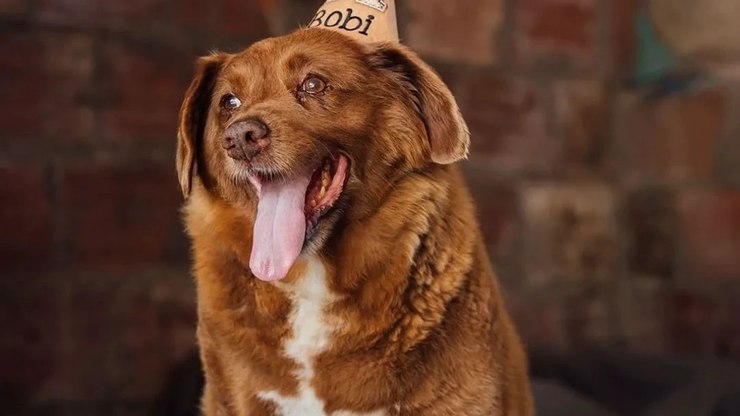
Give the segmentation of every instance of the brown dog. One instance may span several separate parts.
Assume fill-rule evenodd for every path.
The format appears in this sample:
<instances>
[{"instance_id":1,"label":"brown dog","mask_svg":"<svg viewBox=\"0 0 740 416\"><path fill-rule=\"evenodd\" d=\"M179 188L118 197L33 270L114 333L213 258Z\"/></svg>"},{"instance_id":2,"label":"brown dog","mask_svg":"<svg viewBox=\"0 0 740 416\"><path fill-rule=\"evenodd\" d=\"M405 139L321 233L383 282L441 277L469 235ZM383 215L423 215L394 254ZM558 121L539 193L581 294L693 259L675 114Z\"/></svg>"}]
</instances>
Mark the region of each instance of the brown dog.
<instances>
[{"instance_id":1,"label":"brown dog","mask_svg":"<svg viewBox=\"0 0 740 416\"><path fill-rule=\"evenodd\" d=\"M339 33L322 29L302 29L288 36L265 40L236 55L216 54L201 59L181 111L177 163L182 189L188 198L184 209L188 231L193 240L199 304L199 340L207 381L203 402L204 415L526 415L532 414L524 353L500 296L476 222L470 196L455 162L467 156L469 136L453 97L438 76L411 51L394 44L363 45Z\"/></svg>"}]
</instances>

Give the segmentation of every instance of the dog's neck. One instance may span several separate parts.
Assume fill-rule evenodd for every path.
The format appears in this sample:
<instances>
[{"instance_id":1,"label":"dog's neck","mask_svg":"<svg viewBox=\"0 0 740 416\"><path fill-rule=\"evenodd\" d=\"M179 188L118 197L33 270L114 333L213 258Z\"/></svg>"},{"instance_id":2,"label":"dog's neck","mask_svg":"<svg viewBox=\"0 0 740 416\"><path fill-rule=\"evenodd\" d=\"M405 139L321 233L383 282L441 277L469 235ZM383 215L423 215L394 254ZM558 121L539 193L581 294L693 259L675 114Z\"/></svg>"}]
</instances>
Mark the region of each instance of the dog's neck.
<instances>
[{"instance_id":1,"label":"dog's neck","mask_svg":"<svg viewBox=\"0 0 740 416\"><path fill-rule=\"evenodd\" d=\"M288 297L298 293L310 262L318 260L322 263L324 284L335 301L335 305L347 313L347 321L352 323L346 332L357 340L376 338L383 332L398 340L397 345L406 348L422 337L441 320L446 306L458 293L471 267L471 258L477 258L476 235L468 230L475 229L473 207L457 167L438 168L431 176L427 171L409 175L397 183L373 214L359 221L348 221L342 224L341 234L335 236L321 252L311 256L302 256L283 282L278 284L255 282L248 270L251 237L249 217L214 197L191 201L186 210L190 232L210 250L216 247L234 261L229 264L204 264L199 258L212 259L195 245L196 268L204 267L223 277L222 291L238 298L237 290L274 294L275 289L268 290L267 286L273 286ZM207 219L214 208L221 210L226 221L211 223ZM257 295L244 292L245 297Z\"/></svg>"},{"instance_id":2,"label":"dog's neck","mask_svg":"<svg viewBox=\"0 0 740 416\"><path fill-rule=\"evenodd\" d=\"M360 323L351 336L362 338L372 338L390 330L390 338L399 340L398 347L408 348L439 322L448 302L454 298L465 281L471 266L477 235L470 233L474 220L473 209L457 168L447 167L436 171L432 176L422 173L411 175L399 182L371 217L347 225L337 244L330 248L324 260L328 266L331 289L337 293L351 316L349 321Z\"/></svg>"}]
</instances>

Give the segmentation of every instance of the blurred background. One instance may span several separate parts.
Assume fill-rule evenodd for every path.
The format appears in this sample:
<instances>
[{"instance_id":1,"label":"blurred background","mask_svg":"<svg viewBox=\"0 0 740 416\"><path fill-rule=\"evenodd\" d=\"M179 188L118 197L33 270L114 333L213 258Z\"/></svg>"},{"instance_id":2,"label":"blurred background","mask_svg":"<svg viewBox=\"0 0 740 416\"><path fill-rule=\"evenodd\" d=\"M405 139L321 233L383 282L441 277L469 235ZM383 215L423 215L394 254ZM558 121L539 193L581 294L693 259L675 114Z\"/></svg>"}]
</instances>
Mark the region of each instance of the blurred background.
<instances>
[{"instance_id":1,"label":"blurred background","mask_svg":"<svg viewBox=\"0 0 740 416\"><path fill-rule=\"evenodd\" d=\"M734 0L482 0L398 0L401 38L437 68L456 95L472 131L472 156L464 167L478 203L481 225L510 308L532 356L534 373L545 382L535 390L565 414L592 414L566 403L568 397L587 398L600 414L710 414L690 407L708 396L706 408L721 416L721 403L740 402L728 392L722 373L740 362L740 78L740 2ZM0 414L123 415L173 414L197 400L198 364L194 357L195 303L188 248L178 214L181 197L173 168L177 113L197 57L215 49L236 52L258 39L287 32L308 22L322 0L0 0ZM672 412L660 413L660 399L674 400ZM682 389L683 403L669 393Z\"/></svg>"}]
</instances>

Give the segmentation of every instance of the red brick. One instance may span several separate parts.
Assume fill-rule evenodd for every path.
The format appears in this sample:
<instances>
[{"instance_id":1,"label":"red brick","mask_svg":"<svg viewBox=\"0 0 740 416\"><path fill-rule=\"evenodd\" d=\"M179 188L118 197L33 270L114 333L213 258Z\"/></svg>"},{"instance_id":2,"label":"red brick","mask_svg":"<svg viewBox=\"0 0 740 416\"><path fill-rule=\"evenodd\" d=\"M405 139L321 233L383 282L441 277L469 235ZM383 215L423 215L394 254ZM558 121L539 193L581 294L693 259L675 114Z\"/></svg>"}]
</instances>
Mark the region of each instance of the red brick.
<instances>
[{"instance_id":1,"label":"red brick","mask_svg":"<svg viewBox=\"0 0 740 416\"><path fill-rule=\"evenodd\" d=\"M86 272L64 277L70 295L65 344L59 347L60 364L37 397L41 400L54 401L99 402L103 400L150 402L159 393L168 370L193 349L195 344L195 306L192 280L188 278L187 270L180 271L160 269L149 271L139 268L127 268L114 271Z\"/></svg>"},{"instance_id":2,"label":"red brick","mask_svg":"<svg viewBox=\"0 0 740 416\"><path fill-rule=\"evenodd\" d=\"M102 130L105 137L117 142L140 142L149 143L156 141L170 144L177 129L177 115L186 89L192 75L194 57L186 54L180 54L173 51L147 48L142 45L109 44L103 54L105 72L103 76L105 87L101 92L104 103L101 113Z\"/></svg>"},{"instance_id":3,"label":"red brick","mask_svg":"<svg viewBox=\"0 0 740 416\"><path fill-rule=\"evenodd\" d=\"M215 20L215 15L211 3L200 0L184 0L177 2L175 13L177 23L186 30L190 30L194 29L204 33L210 32Z\"/></svg>"},{"instance_id":4,"label":"red brick","mask_svg":"<svg viewBox=\"0 0 740 416\"><path fill-rule=\"evenodd\" d=\"M736 359L740 358L740 300L736 299L729 302L722 309L722 316L715 348L716 354L721 357L731 359Z\"/></svg>"},{"instance_id":5,"label":"red brick","mask_svg":"<svg viewBox=\"0 0 740 416\"><path fill-rule=\"evenodd\" d=\"M206 35L215 35L222 38L233 39L241 45L273 35L279 34L273 32L282 26L280 12L285 12L285 9L295 9L294 5L284 4L289 2L274 0L247 1L231 0L218 0L208 3L196 0L184 0L177 3L176 15L179 25L189 30L194 29ZM285 28L291 31L298 28L294 21L289 22L295 26ZM306 15L301 22L307 23L310 15ZM311 8L313 13L318 6L314 4Z\"/></svg>"},{"instance_id":6,"label":"red brick","mask_svg":"<svg viewBox=\"0 0 740 416\"><path fill-rule=\"evenodd\" d=\"M0 0L0 15L4 15L15 16L25 14L28 10L28 0Z\"/></svg>"},{"instance_id":7,"label":"red brick","mask_svg":"<svg viewBox=\"0 0 740 416\"><path fill-rule=\"evenodd\" d=\"M640 11L642 3L638 0L612 0L610 3L611 8L610 13L611 19L610 26L610 41L612 57L611 59L612 69L617 76L621 78L627 78L633 72L636 56L637 45L636 26L636 17Z\"/></svg>"},{"instance_id":8,"label":"red brick","mask_svg":"<svg viewBox=\"0 0 740 416\"><path fill-rule=\"evenodd\" d=\"M195 333L196 316L194 295L186 270L176 279L186 284L175 283L171 280L160 279L152 284L126 287L116 293L113 305L115 313L112 324L115 331L113 335L115 340L112 352L116 365L112 382L121 397L130 400L152 400L158 394L169 371L196 348Z\"/></svg>"},{"instance_id":9,"label":"red brick","mask_svg":"<svg viewBox=\"0 0 740 416\"><path fill-rule=\"evenodd\" d=\"M617 269L617 253L618 245L615 227L614 194L608 187L601 185L551 185L543 184L530 186L523 189L524 230L523 243L524 267L528 281L535 286L565 283L575 283L581 285L592 285L611 281L614 277Z\"/></svg>"},{"instance_id":10,"label":"red brick","mask_svg":"<svg viewBox=\"0 0 740 416\"><path fill-rule=\"evenodd\" d=\"M46 171L42 168L0 168L0 198L3 202L0 206L0 227L4 236L0 239L0 262L4 268L14 269L32 267L44 267L52 261L54 253L52 248L53 234L51 218L51 211Z\"/></svg>"},{"instance_id":11,"label":"red brick","mask_svg":"<svg viewBox=\"0 0 740 416\"><path fill-rule=\"evenodd\" d=\"M565 328L566 314L557 297L547 293L531 293L510 291L504 294L507 308L515 323L526 348L530 351L565 351L569 346L569 342Z\"/></svg>"},{"instance_id":12,"label":"red brick","mask_svg":"<svg viewBox=\"0 0 740 416\"><path fill-rule=\"evenodd\" d=\"M705 279L740 279L740 220L740 190L688 190L680 193L678 197L680 228L685 239L683 248L684 260L690 277Z\"/></svg>"},{"instance_id":13,"label":"red brick","mask_svg":"<svg viewBox=\"0 0 740 416\"><path fill-rule=\"evenodd\" d=\"M136 0L120 1L98 0L39 0L36 5L37 17L40 21L77 27L82 26L99 27L108 29L115 28L131 29L135 28L139 29L162 17L167 10L167 0Z\"/></svg>"},{"instance_id":14,"label":"red brick","mask_svg":"<svg viewBox=\"0 0 740 416\"><path fill-rule=\"evenodd\" d=\"M56 277L66 284L69 298L66 316L65 335L65 342L58 346L57 353L59 362L54 372L38 394L39 401L76 402L98 402L106 399L111 385L110 378L110 351L113 340L111 328L112 314L111 302L116 291L120 289L120 285L112 276L100 273L85 279L75 274L67 273Z\"/></svg>"},{"instance_id":15,"label":"red brick","mask_svg":"<svg viewBox=\"0 0 740 416\"><path fill-rule=\"evenodd\" d=\"M258 40L270 35L269 25L267 19L268 14L276 7L276 1L269 1L217 0L211 3L216 9L217 23L213 29L220 36L232 38L239 38L241 42L248 41Z\"/></svg>"},{"instance_id":16,"label":"red brick","mask_svg":"<svg viewBox=\"0 0 740 416\"><path fill-rule=\"evenodd\" d=\"M180 258L181 253L172 252L182 238L178 209L181 199L172 167L140 164L127 167L105 166L72 167L65 171L63 181L63 196L68 217L68 236L72 259L91 265L127 265L173 261Z\"/></svg>"},{"instance_id":17,"label":"red brick","mask_svg":"<svg viewBox=\"0 0 740 416\"><path fill-rule=\"evenodd\" d=\"M674 352L685 354L708 354L713 352L718 321L718 308L714 301L704 296L687 292L675 294L669 297L667 321L668 338L670 349Z\"/></svg>"},{"instance_id":18,"label":"red brick","mask_svg":"<svg viewBox=\"0 0 740 416\"><path fill-rule=\"evenodd\" d=\"M495 182L491 178L490 168L485 164L466 163L463 168L473 196L476 202L477 214L483 236L488 247L492 262L498 276L506 287L521 284L519 264L519 238L520 226L517 216L517 195L514 189L509 186Z\"/></svg>"},{"instance_id":19,"label":"red brick","mask_svg":"<svg viewBox=\"0 0 740 416\"><path fill-rule=\"evenodd\" d=\"M727 133L718 145L718 149L716 153L718 156L719 174L722 180L736 187L740 187L740 82L733 84L729 84L728 90L731 91L731 101L729 105L730 109L726 118L729 123L727 127Z\"/></svg>"},{"instance_id":20,"label":"red brick","mask_svg":"<svg viewBox=\"0 0 740 416\"><path fill-rule=\"evenodd\" d=\"M65 300L57 282L32 274L11 275L4 273L0 283L0 369L0 385L3 391L3 400L12 399L6 394L13 394L12 400L21 405L33 399L41 388L53 375L57 364L56 351L62 339L62 323ZM2 406L7 409L5 401Z\"/></svg>"},{"instance_id":21,"label":"red brick","mask_svg":"<svg viewBox=\"0 0 740 416\"><path fill-rule=\"evenodd\" d=\"M0 97L0 123L3 127L4 135L8 139L29 137L42 130L39 126L43 123L44 113L41 107L43 92L48 82L44 69L43 55L37 52L41 49L41 41L38 35L26 32L16 32L3 35L0 39L0 78L14 81L4 83L3 93Z\"/></svg>"},{"instance_id":22,"label":"red brick","mask_svg":"<svg viewBox=\"0 0 740 416\"><path fill-rule=\"evenodd\" d=\"M56 139L75 140L90 139L94 129L93 106L84 99L90 92L95 65L93 55L93 41L88 35L73 34L66 36L59 36L55 34L44 38L44 46L46 50L46 62L52 82L45 92L44 102L47 102L45 126L46 124L45 136ZM48 101L45 100L47 94L54 98Z\"/></svg>"},{"instance_id":23,"label":"red brick","mask_svg":"<svg viewBox=\"0 0 740 416\"><path fill-rule=\"evenodd\" d=\"M587 290L583 288L573 295L564 295L563 303L564 315L564 329L570 346L584 349L611 345L616 336L610 302L610 296L602 291L593 290L586 285Z\"/></svg>"},{"instance_id":24,"label":"red brick","mask_svg":"<svg viewBox=\"0 0 740 416\"><path fill-rule=\"evenodd\" d=\"M556 293L554 288L529 292L509 292L505 294L507 306L529 351L564 351L570 349L582 349L595 348L613 345L619 337L612 307L612 294L606 290L599 291L575 287L561 287Z\"/></svg>"},{"instance_id":25,"label":"red brick","mask_svg":"<svg viewBox=\"0 0 740 416\"><path fill-rule=\"evenodd\" d=\"M667 282L650 278L632 277L628 283L621 285L620 289L611 295L617 303L619 320L618 331L618 337L624 347L632 351L656 353L662 353L667 349L666 328L666 290Z\"/></svg>"},{"instance_id":26,"label":"red brick","mask_svg":"<svg viewBox=\"0 0 740 416\"><path fill-rule=\"evenodd\" d=\"M488 161L494 170L505 175L534 172L550 171L557 156L557 143L549 136L544 100L535 87L520 79L506 79L494 73L478 71L461 77L456 90L464 116L471 130L472 158Z\"/></svg>"},{"instance_id":27,"label":"red brick","mask_svg":"<svg viewBox=\"0 0 740 416\"><path fill-rule=\"evenodd\" d=\"M630 272L638 276L658 278L666 280L673 278L675 271L677 237L677 216L674 196L670 192L662 189L651 189L647 188L632 192L627 195L624 209L625 227L627 243L627 261Z\"/></svg>"},{"instance_id":28,"label":"red brick","mask_svg":"<svg viewBox=\"0 0 740 416\"><path fill-rule=\"evenodd\" d=\"M645 102L632 95L623 95L619 98L615 123L620 157L620 168L628 181L653 181L668 182L693 181L711 178L715 170L714 151L719 138L723 134L727 104L726 90L715 89L700 92L669 96L658 100Z\"/></svg>"},{"instance_id":29,"label":"red brick","mask_svg":"<svg viewBox=\"0 0 740 416\"><path fill-rule=\"evenodd\" d=\"M600 170L603 161L609 122L609 97L604 85L600 82L587 80L579 81L570 80L556 82L553 87L555 116L559 137L562 144L562 165L570 172L583 175L590 175Z\"/></svg>"},{"instance_id":30,"label":"red brick","mask_svg":"<svg viewBox=\"0 0 740 416\"><path fill-rule=\"evenodd\" d=\"M491 64L498 60L501 29L503 22L503 0L484 1L464 0L453 2L442 0L412 0L405 3L412 17L406 26L405 41L416 50L425 55L437 59L459 63L480 64Z\"/></svg>"},{"instance_id":31,"label":"red brick","mask_svg":"<svg viewBox=\"0 0 740 416\"><path fill-rule=\"evenodd\" d=\"M271 11L268 15L272 14L272 19L276 18L283 23L281 33L293 31L300 25L309 22L319 8L321 2L309 2L302 0L259 0L264 3L268 3L266 10ZM396 6L401 8L401 5Z\"/></svg>"},{"instance_id":32,"label":"red brick","mask_svg":"<svg viewBox=\"0 0 740 416\"><path fill-rule=\"evenodd\" d=\"M92 40L85 34L59 34L47 32L34 33L22 31L4 35L0 40L0 77L14 81L7 84L0 99L0 122L8 139L42 138L57 141L81 140L90 136L93 124L93 110L84 102L83 97L89 91L94 66L92 55Z\"/></svg>"},{"instance_id":33,"label":"red brick","mask_svg":"<svg viewBox=\"0 0 740 416\"><path fill-rule=\"evenodd\" d=\"M514 35L516 58L519 63L528 68L538 67L551 72L557 68L566 68L593 69L597 62L597 12L598 2L594 0L521 0L514 3L515 27Z\"/></svg>"}]
</instances>

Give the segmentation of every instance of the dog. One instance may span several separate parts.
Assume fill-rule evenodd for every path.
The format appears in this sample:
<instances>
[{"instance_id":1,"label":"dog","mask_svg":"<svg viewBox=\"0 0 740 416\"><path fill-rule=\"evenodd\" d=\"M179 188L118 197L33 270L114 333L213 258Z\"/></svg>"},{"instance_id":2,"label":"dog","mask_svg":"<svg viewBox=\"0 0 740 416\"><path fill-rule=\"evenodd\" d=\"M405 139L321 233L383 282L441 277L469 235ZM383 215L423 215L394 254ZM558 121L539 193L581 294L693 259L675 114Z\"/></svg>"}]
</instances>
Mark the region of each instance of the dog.
<instances>
[{"instance_id":1,"label":"dog","mask_svg":"<svg viewBox=\"0 0 740 416\"><path fill-rule=\"evenodd\" d=\"M474 206L456 162L467 157L470 136L453 96L438 75L408 48L394 43L362 44L340 33L320 28L305 28L285 36L263 40L236 54L215 53L199 59L179 117L177 169L185 201L182 214L192 242L198 301L198 339L206 380L201 409L205 415L531 415L532 409L525 353L503 302L476 222Z\"/></svg>"}]
</instances>

